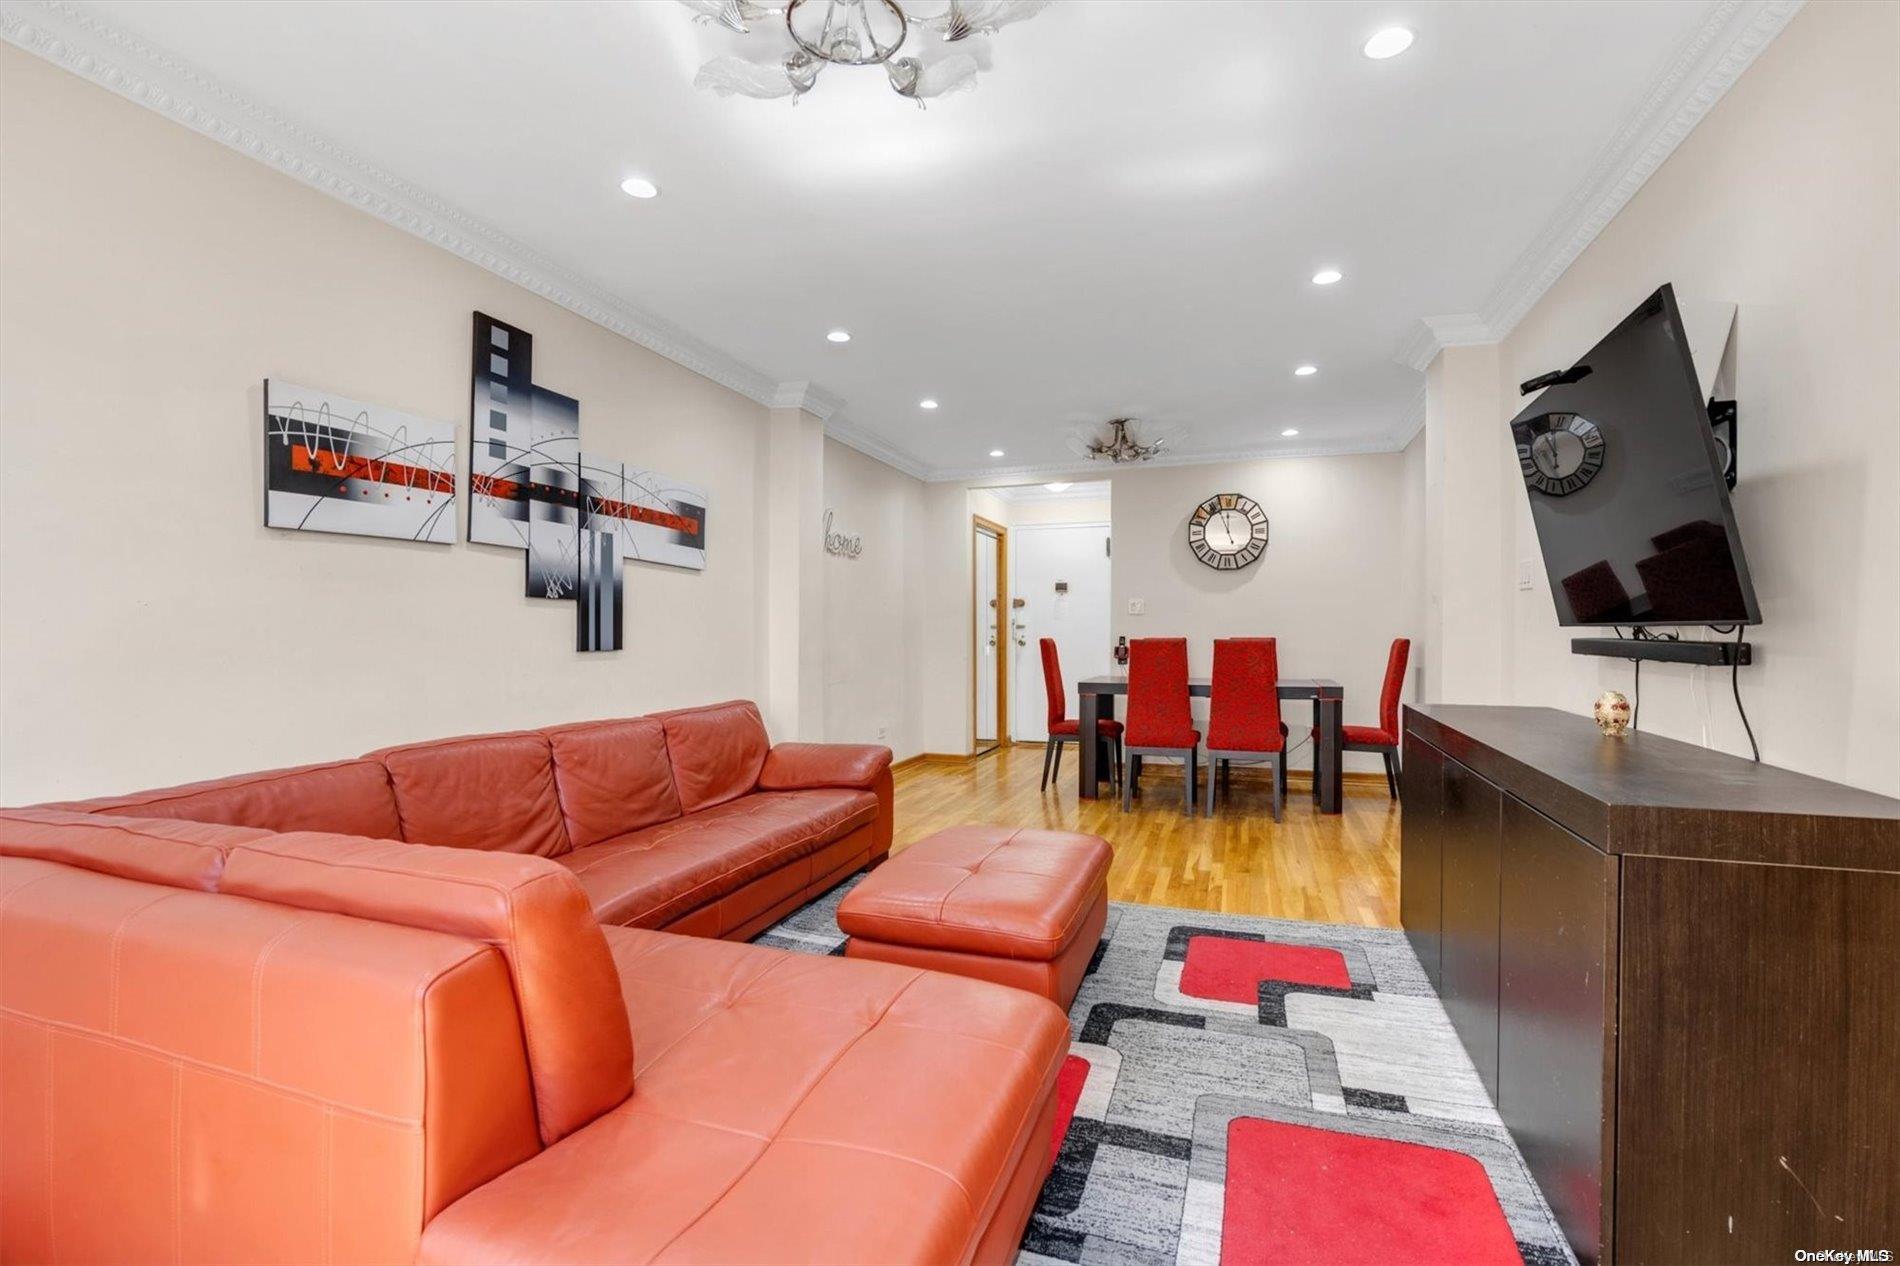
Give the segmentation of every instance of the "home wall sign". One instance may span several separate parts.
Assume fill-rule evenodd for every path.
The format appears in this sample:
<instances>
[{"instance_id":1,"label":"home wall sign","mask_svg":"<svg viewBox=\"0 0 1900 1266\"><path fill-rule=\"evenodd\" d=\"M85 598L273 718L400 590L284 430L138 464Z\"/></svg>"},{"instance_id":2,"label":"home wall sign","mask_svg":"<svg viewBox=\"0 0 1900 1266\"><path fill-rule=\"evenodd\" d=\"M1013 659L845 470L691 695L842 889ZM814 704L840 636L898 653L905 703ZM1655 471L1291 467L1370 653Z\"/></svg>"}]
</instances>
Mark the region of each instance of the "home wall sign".
<instances>
[{"instance_id":1,"label":"home wall sign","mask_svg":"<svg viewBox=\"0 0 1900 1266\"><path fill-rule=\"evenodd\" d=\"M534 383L530 333L477 312L474 316L471 431L469 539L474 542L516 548L525 552L525 591L528 597L575 601L577 609L576 647L581 651L621 650L623 630L622 561L632 559L697 570L705 568L707 501L704 491L658 474L584 452L580 444L579 402Z\"/></svg>"},{"instance_id":2,"label":"home wall sign","mask_svg":"<svg viewBox=\"0 0 1900 1266\"><path fill-rule=\"evenodd\" d=\"M824 514L823 527L824 547L827 553L843 557L855 559L861 555L863 546L861 535L833 531L834 511L827 509Z\"/></svg>"}]
</instances>

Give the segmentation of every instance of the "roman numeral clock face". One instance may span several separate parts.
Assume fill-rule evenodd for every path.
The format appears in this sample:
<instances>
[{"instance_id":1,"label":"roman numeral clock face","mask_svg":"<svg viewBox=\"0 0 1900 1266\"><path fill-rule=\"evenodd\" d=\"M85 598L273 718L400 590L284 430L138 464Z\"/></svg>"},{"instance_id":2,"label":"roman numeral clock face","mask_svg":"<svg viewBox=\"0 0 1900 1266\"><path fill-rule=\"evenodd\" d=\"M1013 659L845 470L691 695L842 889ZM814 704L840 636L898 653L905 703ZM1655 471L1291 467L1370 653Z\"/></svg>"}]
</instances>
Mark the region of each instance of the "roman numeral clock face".
<instances>
[{"instance_id":1,"label":"roman numeral clock face","mask_svg":"<svg viewBox=\"0 0 1900 1266\"><path fill-rule=\"evenodd\" d=\"M1514 438L1524 480L1530 489L1552 496L1566 496L1588 485L1603 468L1606 450L1604 437L1595 423L1578 414L1557 412L1543 415L1514 426Z\"/></svg>"},{"instance_id":2,"label":"roman numeral clock face","mask_svg":"<svg viewBox=\"0 0 1900 1266\"><path fill-rule=\"evenodd\" d=\"M1268 520L1263 510L1256 502L1240 494L1222 493L1203 501L1192 514L1188 528L1188 544L1200 562L1217 570L1238 570L1256 561L1265 550L1268 539Z\"/></svg>"}]
</instances>

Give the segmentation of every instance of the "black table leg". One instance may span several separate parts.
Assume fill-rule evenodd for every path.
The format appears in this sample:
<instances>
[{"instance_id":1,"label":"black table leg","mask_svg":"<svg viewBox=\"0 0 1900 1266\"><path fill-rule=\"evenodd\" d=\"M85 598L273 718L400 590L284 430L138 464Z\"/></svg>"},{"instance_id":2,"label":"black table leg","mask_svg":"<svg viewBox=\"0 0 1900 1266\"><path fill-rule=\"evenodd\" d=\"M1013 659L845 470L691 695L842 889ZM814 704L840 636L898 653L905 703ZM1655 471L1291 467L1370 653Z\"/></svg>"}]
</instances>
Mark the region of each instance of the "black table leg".
<instances>
[{"instance_id":1,"label":"black table leg","mask_svg":"<svg viewBox=\"0 0 1900 1266\"><path fill-rule=\"evenodd\" d=\"M1098 740L1101 695L1085 692L1080 695L1080 710L1078 744L1078 796L1082 799L1097 799L1102 761L1101 745Z\"/></svg>"},{"instance_id":2,"label":"black table leg","mask_svg":"<svg viewBox=\"0 0 1900 1266\"><path fill-rule=\"evenodd\" d=\"M1319 742L1315 757L1314 794L1321 813L1336 814L1342 813L1341 794L1343 749L1342 722L1342 700L1335 698L1320 698L1315 701L1316 722L1319 733Z\"/></svg>"},{"instance_id":3,"label":"black table leg","mask_svg":"<svg viewBox=\"0 0 1900 1266\"><path fill-rule=\"evenodd\" d=\"M1104 783L1112 783L1114 779L1113 756L1114 745L1107 738L1099 738L1095 744L1098 754L1096 769L1098 786ZM1099 720L1114 720L1116 712L1115 695L1104 694L1097 697L1098 701L1098 710L1097 715Z\"/></svg>"}]
</instances>

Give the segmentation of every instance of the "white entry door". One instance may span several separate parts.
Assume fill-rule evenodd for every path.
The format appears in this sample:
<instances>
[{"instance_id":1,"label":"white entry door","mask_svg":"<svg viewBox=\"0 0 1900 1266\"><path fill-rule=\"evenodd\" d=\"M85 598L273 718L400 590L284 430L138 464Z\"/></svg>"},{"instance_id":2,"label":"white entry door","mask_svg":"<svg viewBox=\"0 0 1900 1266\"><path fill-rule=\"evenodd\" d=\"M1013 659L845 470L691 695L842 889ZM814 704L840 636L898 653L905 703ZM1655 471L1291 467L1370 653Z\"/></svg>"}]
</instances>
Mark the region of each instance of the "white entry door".
<instances>
[{"instance_id":1,"label":"white entry door","mask_svg":"<svg viewBox=\"0 0 1900 1266\"><path fill-rule=\"evenodd\" d=\"M1053 526L1019 525L1010 531L1014 557L1010 575L1012 593L1023 604L1010 612L1014 622L1012 645L1015 686L1012 692L1012 735L1020 741L1046 741L1047 699L1043 683L1039 642L1044 636L1056 639L1069 718L1078 716L1077 679L1106 673L1111 669L1109 528L1106 524Z\"/></svg>"}]
</instances>

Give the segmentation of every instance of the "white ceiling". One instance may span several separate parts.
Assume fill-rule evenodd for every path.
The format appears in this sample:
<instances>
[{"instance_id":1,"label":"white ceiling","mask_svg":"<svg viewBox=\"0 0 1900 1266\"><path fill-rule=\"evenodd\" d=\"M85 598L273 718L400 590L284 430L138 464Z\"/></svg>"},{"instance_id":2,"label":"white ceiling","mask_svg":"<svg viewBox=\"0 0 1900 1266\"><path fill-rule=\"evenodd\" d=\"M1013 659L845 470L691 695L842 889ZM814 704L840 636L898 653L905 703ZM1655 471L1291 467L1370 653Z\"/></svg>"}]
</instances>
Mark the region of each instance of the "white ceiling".
<instances>
[{"instance_id":1,"label":"white ceiling","mask_svg":"<svg viewBox=\"0 0 1900 1266\"><path fill-rule=\"evenodd\" d=\"M1074 468L1065 438L1072 424L1128 414L1177 426L1183 457L1391 448L1416 428L1422 378L1394 355L1436 313L1441 342L1516 316L1653 167L1793 10L1770 0L1496 3L1353 0L1276 4L1207 0L1069 0L994 37L995 67L970 91L918 108L891 93L877 70L830 69L802 104L719 98L690 87L696 65L730 39L670 3L206 3L195 0L114 0L27 14L182 87L149 104L181 116L180 93L305 151L332 191L369 207L449 245L476 243L540 290L734 385L802 384L838 434L922 474ZM1418 30L1413 50L1381 63L1358 51L1369 32L1396 22ZM658 181L662 197L637 203L616 189L634 171ZM1346 280L1323 290L1307 280L1319 266L1338 266ZM32 47L9 0L0 32ZM840 325L854 334L842 347L823 336Z\"/></svg>"}]
</instances>

